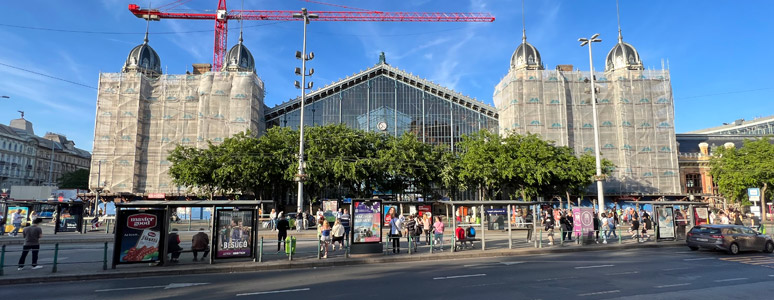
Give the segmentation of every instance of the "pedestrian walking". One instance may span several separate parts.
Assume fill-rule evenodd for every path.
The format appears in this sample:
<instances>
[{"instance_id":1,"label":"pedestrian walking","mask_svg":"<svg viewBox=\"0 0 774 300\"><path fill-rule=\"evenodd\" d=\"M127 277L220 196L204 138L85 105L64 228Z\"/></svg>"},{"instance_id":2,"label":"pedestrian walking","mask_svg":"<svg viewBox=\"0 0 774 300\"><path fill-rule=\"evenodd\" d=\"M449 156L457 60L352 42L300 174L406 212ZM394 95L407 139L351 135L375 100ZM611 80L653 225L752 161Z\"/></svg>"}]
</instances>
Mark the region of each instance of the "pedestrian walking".
<instances>
[{"instance_id":1,"label":"pedestrian walking","mask_svg":"<svg viewBox=\"0 0 774 300\"><path fill-rule=\"evenodd\" d=\"M409 215L408 219L405 221L404 226L406 232L407 240L409 247L416 251L416 241L418 237L417 233L416 235L417 223L415 219L415 216L412 214L413 215Z\"/></svg>"},{"instance_id":2,"label":"pedestrian walking","mask_svg":"<svg viewBox=\"0 0 774 300\"><path fill-rule=\"evenodd\" d=\"M394 254L400 253L400 239L402 231L400 218L398 214L394 212L390 221L390 237L392 241L392 249Z\"/></svg>"},{"instance_id":3,"label":"pedestrian walking","mask_svg":"<svg viewBox=\"0 0 774 300\"><path fill-rule=\"evenodd\" d=\"M570 218L566 212L561 215L560 220L560 224L562 232L562 240L565 241L572 241L572 228L573 230L572 222Z\"/></svg>"},{"instance_id":4,"label":"pedestrian walking","mask_svg":"<svg viewBox=\"0 0 774 300\"><path fill-rule=\"evenodd\" d=\"M295 222L296 231L299 232L301 232L303 225L304 220L303 219L303 212L299 210L296 215Z\"/></svg>"},{"instance_id":5,"label":"pedestrian walking","mask_svg":"<svg viewBox=\"0 0 774 300\"><path fill-rule=\"evenodd\" d=\"M423 229L426 239L426 245L430 245L431 234L433 229L432 226L432 218L431 213L427 212L423 215Z\"/></svg>"},{"instance_id":6,"label":"pedestrian walking","mask_svg":"<svg viewBox=\"0 0 774 300\"><path fill-rule=\"evenodd\" d=\"M617 221L615 217L615 213L612 212L608 214L608 219L607 217L609 229L606 239L610 239L609 238L611 234L614 238L618 238L618 237L615 231L616 231L616 227Z\"/></svg>"},{"instance_id":7,"label":"pedestrian walking","mask_svg":"<svg viewBox=\"0 0 774 300\"><path fill-rule=\"evenodd\" d=\"M433 228L435 244L440 246L440 251L443 251L443 242L444 224L440 216L436 216L436 221L433 225Z\"/></svg>"},{"instance_id":8,"label":"pedestrian walking","mask_svg":"<svg viewBox=\"0 0 774 300\"><path fill-rule=\"evenodd\" d=\"M191 248L193 255L193 260L194 262L198 261L198 252L203 252L202 260L207 257L210 251L210 247L209 242L210 244L209 236L204 232L204 228L199 228L199 232L192 237L192 244Z\"/></svg>"},{"instance_id":9,"label":"pedestrian walking","mask_svg":"<svg viewBox=\"0 0 774 300\"><path fill-rule=\"evenodd\" d=\"M528 210L525 219L527 231L527 243L531 242L534 229L533 223L534 219L533 215L531 214L534 213L530 210Z\"/></svg>"},{"instance_id":10,"label":"pedestrian walking","mask_svg":"<svg viewBox=\"0 0 774 300\"><path fill-rule=\"evenodd\" d=\"M350 221L351 223L351 217L348 211L348 209L344 209L341 218L341 223L345 231L345 237L349 237L349 234L351 226Z\"/></svg>"},{"instance_id":11,"label":"pedestrian walking","mask_svg":"<svg viewBox=\"0 0 774 300\"><path fill-rule=\"evenodd\" d=\"M320 239L321 241L321 245L323 254L322 258L327 258L328 254L329 245L330 245L332 239L331 236L331 229L330 225L328 221L323 219L322 222Z\"/></svg>"},{"instance_id":12,"label":"pedestrian walking","mask_svg":"<svg viewBox=\"0 0 774 300\"><path fill-rule=\"evenodd\" d=\"M632 215L631 226L629 232L629 234L632 234L632 239L637 239L638 242L639 240L639 229L640 225L636 215Z\"/></svg>"},{"instance_id":13,"label":"pedestrian walking","mask_svg":"<svg viewBox=\"0 0 774 300\"><path fill-rule=\"evenodd\" d=\"M41 269L42 266L37 265L38 258L38 254L40 247L40 240L42 237L42 229L38 226L43 221L39 218L32 222L32 226L25 228L22 232L25 241L23 245L22 252L21 256L18 262L18 270L23 270L26 262L26 258L29 252L32 251L32 264L31 262L32 269Z\"/></svg>"},{"instance_id":14,"label":"pedestrian walking","mask_svg":"<svg viewBox=\"0 0 774 300\"><path fill-rule=\"evenodd\" d=\"M21 209L19 209L11 215L11 218L12 224L14 228L9 234L9 236L13 236L16 237L18 233L19 230L21 229L22 223L23 218Z\"/></svg>"},{"instance_id":15,"label":"pedestrian walking","mask_svg":"<svg viewBox=\"0 0 774 300\"><path fill-rule=\"evenodd\" d=\"M599 242L600 224L600 220L599 215L595 210L593 220L594 237L595 237L594 241L598 244Z\"/></svg>"},{"instance_id":16,"label":"pedestrian walking","mask_svg":"<svg viewBox=\"0 0 774 300\"><path fill-rule=\"evenodd\" d=\"M545 232L546 230L549 241L548 245L553 245L554 243L554 220L553 213L552 209L548 209L545 213L544 218L543 216L542 225L544 226L544 230Z\"/></svg>"},{"instance_id":17,"label":"pedestrian walking","mask_svg":"<svg viewBox=\"0 0 774 300\"><path fill-rule=\"evenodd\" d=\"M344 248L344 243L345 231L344 227L341 222L341 219L336 219L336 220L332 229L331 233L333 237L332 240L332 251L335 252L336 250L336 244L338 241L339 245L339 248L343 250Z\"/></svg>"},{"instance_id":18,"label":"pedestrian walking","mask_svg":"<svg viewBox=\"0 0 774 300\"><path fill-rule=\"evenodd\" d=\"M270 222L271 230L276 230L277 217L277 213L275 209L272 209L270 213Z\"/></svg>"},{"instance_id":19,"label":"pedestrian walking","mask_svg":"<svg viewBox=\"0 0 774 300\"><path fill-rule=\"evenodd\" d=\"M277 251L280 252L280 245L284 245L284 242L287 237L287 232L290 228L289 223L285 218L283 215L279 215L280 219L277 223L278 239ZM284 246L282 250L285 250Z\"/></svg>"},{"instance_id":20,"label":"pedestrian walking","mask_svg":"<svg viewBox=\"0 0 774 300\"><path fill-rule=\"evenodd\" d=\"M603 244L607 244L607 238L609 234L610 229L609 222L610 222L608 217L606 213L602 213L600 222L601 222L601 229L603 233Z\"/></svg>"},{"instance_id":21,"label":"pedestrian walking","mask_svg":"<svg viewBox=\"0 0 774 300\"><path fill-rule=\"evenodd\" d=\"M744 222L742 220L742 216L740 212L736 211L735 213L734 211L734 224L737 225L744 225Z\"/></svg>"}]
</instances>

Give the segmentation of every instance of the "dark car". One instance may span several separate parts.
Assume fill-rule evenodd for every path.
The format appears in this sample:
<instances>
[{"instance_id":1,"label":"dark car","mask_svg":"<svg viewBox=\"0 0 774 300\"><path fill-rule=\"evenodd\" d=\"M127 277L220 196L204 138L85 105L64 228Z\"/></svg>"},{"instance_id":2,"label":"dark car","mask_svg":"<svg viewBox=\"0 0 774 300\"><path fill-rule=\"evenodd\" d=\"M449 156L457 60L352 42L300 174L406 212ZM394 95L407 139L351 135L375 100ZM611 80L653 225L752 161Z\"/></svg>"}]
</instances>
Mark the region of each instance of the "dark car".
<instances>
[{"instance_id":1,"label":"dark car","mask_svg":"<svg viewBox=\"0 0 774 300\"><path fill-rule=\"evenodd\" d=\"M687 246L694 251L700 248L719 250L726 251L731 254L737 254L742 251L762 251L766 253L770 253L774 252L774 242L771 237L759 233L751 228L739 225L700 225L692 228L688 233L686 239Z\"/></svg>"}]
</instances>

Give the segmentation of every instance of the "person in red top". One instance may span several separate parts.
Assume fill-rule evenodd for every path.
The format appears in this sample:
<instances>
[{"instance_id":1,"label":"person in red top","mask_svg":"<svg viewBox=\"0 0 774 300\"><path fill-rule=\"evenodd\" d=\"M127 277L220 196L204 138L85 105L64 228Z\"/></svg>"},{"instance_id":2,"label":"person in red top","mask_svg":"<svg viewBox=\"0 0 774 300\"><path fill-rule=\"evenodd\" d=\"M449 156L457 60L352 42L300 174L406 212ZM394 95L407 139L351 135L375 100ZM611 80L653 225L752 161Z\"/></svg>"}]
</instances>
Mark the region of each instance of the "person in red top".
<instances>
[{"instance_id":1,"label":"person in red top","mask_svg":"<svg viewBox=\"0 0 774 300\"><path fill-rule=\"evenodd\" d=\"M456 241L464 240L465 238L465 231L462 227L458 226L455 230L455 238L458 240Z\"/></svg>"}]
</instances>

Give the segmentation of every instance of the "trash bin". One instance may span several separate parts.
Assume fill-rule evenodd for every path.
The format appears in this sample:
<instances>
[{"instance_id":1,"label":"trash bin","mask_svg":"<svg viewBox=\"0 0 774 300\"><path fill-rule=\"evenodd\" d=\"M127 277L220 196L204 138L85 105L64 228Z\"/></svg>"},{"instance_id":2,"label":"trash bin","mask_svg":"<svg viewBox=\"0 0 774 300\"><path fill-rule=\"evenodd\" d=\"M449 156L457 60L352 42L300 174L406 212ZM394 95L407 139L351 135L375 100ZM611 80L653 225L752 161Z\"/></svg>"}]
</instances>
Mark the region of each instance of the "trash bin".
<instances>
[{"instance_id":1,"label":"trash bin","mask_svg":"<svg viewBox=\"0 0 774 300\"><path fill-rule=\"evenodd\" d=\"M285 243L286 241L285 248L285 253L288 254L295 254L296 243L296 239L294 236L290 236L286 238Z\"/></svg>"}]
</instances>

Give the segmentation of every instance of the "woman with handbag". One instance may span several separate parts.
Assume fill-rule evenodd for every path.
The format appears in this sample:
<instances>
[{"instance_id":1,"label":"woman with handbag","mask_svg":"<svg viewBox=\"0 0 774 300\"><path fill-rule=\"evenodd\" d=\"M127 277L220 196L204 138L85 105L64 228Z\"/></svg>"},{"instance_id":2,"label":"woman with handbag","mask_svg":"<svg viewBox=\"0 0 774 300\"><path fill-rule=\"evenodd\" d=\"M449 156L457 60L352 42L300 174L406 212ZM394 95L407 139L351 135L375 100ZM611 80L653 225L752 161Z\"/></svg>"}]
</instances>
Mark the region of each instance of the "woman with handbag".
<instances>
[{"instance_id":1,"label":"woman with handbag","mask_svg":"<svg viewBox=\"0 0 774 300\"><path fill-rule=\"evenodd\" d=\"M402 233L401 226L401 222L397 213L394 212L391 217L390 224L390 237L392 240L392 249L394 254L400 253L400 245L401 231Z\"/></svg>"}]
</instances>

